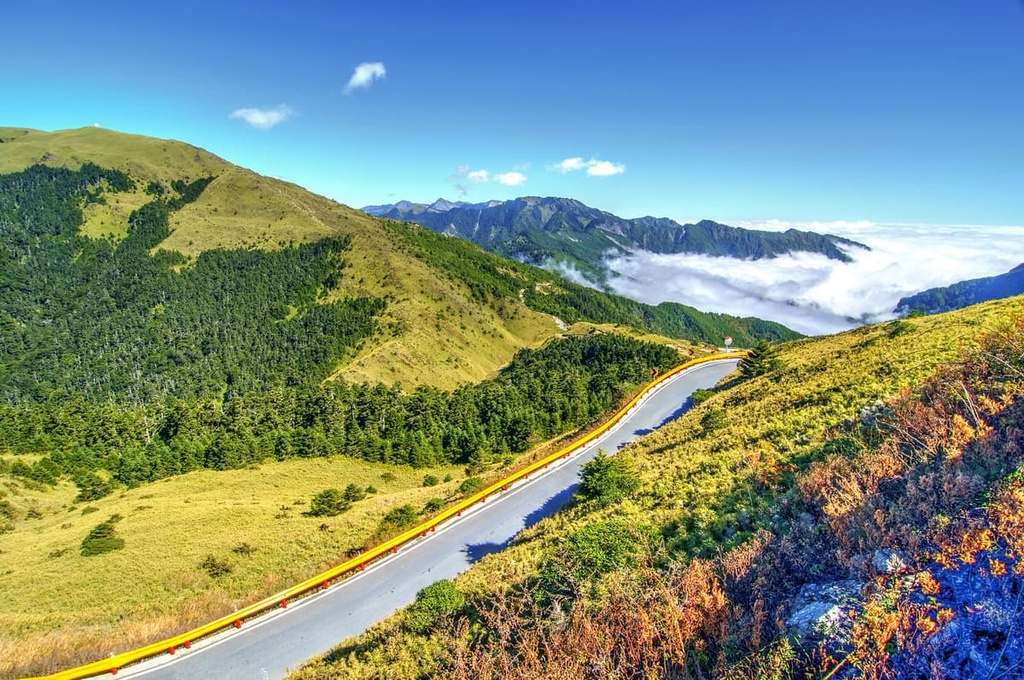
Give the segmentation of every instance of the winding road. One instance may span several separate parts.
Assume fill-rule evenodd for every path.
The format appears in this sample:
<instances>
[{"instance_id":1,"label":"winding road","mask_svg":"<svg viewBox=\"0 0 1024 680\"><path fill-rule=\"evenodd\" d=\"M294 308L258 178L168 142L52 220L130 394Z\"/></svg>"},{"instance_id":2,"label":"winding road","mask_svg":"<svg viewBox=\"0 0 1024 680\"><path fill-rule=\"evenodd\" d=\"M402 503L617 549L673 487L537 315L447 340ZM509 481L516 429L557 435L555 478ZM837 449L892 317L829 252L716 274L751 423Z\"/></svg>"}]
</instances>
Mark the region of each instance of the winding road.
<instances>
[{"instance_id":1,"label":"winding road","mask_svg":"<svg viewBox=\"0 0 1024 680\"><path fill-rule=\"evenodd\" d=\"M710 388L736 367L739 358L698 364L659 385L605 435L545 473L515 484L507 491L478 504L458 518L440 525L435 533L417 541L338 584L250 622L239 630L230 629L171 655L163 655L124 670L119 676L154 680L193 680L201 677L222 680L274 680L282 678L311 658L325 653L344 640L358 634L413 601L418 591L431 583L460 574L485 555L501 550L524 528L555 512L570 499L577 485L580 469L600 449L611 453L681 415L690 405L689 397L698 388Z\"/></svg>"}]
</instances>

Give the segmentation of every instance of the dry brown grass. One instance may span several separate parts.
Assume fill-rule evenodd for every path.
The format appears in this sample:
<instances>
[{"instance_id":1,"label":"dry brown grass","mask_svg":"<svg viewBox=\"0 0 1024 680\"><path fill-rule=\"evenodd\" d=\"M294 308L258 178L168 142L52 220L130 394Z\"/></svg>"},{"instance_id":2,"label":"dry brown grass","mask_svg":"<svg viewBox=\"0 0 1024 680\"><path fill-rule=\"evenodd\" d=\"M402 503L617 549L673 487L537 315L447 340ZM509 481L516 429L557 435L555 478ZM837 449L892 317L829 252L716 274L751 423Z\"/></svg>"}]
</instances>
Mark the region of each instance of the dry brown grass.
<instances>
[{"instance_id":1,"label":"dry brown grass","mask_svg":"<svg viewBox=\"0 0 1024 680\"><path fill-rule=\"evenodd\" d=\"M336 458L268 463L254 469L219 472L201 471L153 483L90 503L99 510L82 515L84 504L74 504L76 489L66 482L53 489L28 488L23 482L3 477L2 486L17 512L14 531L0 536L0 570L4 586L0 591L0 674L6 677L32 672L49 672L176 633L278 591L345 559L345 551L365 543L388 508L410 502L420 508L431 498L452 493L462 478L461 470L450 468L411 470ZM333 518L305 517L311 496L329 486L344 488L348 483L377 487L381 492L356 503L350 511ZM126 544L122 550L91 557L80 556L80 543L91 528L116 513L123 516L116 529ZM198 565L209 554L232 565L233 572L214 580ZM422 479L428 473L442 478L451 473L452 482L424 489ZM248 556L232 550L245 542L256 550Z\"/></svg>"}]
</instances>

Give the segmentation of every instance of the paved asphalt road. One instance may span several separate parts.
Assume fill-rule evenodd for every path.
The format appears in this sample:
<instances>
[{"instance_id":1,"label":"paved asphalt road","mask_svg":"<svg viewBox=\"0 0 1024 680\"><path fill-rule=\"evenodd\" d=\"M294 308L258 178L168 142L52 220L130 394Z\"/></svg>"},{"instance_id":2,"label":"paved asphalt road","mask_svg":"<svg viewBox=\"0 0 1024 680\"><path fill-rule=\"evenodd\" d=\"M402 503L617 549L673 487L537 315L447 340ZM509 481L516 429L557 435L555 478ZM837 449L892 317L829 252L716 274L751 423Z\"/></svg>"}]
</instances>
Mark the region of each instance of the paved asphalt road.
<instances>
[{"instance_id":1,"label":"paved asphalt road","mask_svg":"<svg viewBox=\"0 0 1024 680\"><path fill-rule=\"evenodd\" d=\"M535 476L465 513L462 518L439 526L436 533L403 547L397 555L383 559L357 575L289 606L194 646L191 650L179 650L175 656L164 655L124 671L119 676L143 677L147 680L277 680L306 661L327 651L345 639L357 635L415 599L416 592L435 581L456 576L481 557L504 548L518 532L554 512L570 499L577 485L580 467L602 449L610 453L682 414L689 406L689 397L695 389L711 387L736 367L737 359L697 365L669 381L647 397L620 424L587 449L540 476Z\"/></svg>"}]
</instances>

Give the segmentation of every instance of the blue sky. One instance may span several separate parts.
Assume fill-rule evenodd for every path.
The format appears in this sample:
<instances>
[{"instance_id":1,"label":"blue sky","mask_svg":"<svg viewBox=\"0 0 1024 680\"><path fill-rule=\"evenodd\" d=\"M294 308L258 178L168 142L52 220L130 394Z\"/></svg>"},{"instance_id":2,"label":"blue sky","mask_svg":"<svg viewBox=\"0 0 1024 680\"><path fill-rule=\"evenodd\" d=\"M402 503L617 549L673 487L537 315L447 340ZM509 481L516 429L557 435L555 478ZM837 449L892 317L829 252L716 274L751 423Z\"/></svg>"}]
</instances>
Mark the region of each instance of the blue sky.
<instances>
[{"instance_id":1,"label":"blue sky","mask_svg":"<svg viewBox=\"0 0 1024 680\"><path fill-rule=\"evenodd\" d=\"M353 206L400 200L462 199L476 201L525 195L566 195L627 217L651 214L685 220L867 220L910 223L1024 225L1024 4L1018 0L703 1L559 2L193 2L61 2L38 0L4 8L5 35L0 44L0 125L61 129L97 124L116 130L187 141L261 173L281 177ZM278 123L260 130L245 120L254 120ZM361 63L364 77L348 87Z\"/></svg>"}]
</instances>

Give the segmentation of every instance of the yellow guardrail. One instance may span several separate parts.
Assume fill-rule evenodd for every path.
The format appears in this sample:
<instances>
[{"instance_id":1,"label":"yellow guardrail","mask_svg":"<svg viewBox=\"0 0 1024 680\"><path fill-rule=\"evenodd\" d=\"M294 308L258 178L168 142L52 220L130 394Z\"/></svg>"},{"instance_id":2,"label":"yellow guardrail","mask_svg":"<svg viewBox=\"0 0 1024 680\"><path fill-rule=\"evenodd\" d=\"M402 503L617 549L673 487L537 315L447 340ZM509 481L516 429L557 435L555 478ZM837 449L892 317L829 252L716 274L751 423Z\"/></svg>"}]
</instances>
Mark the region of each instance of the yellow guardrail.
<instances>
[{"instance_id":1,"label":"yellow guardrail","mask_svg":"<svg viewBox=\"0 0 1024 680\"><path fill-rule=\"evenodd\" d=\"M108 673L116 675L119 669L161 654L173 654L182 649L190 649L193 643L216 632L232 627L240 628L245 620L255 617L272 609L287 607L288 602L311 591L328 588L332 580L353 572L362 571L368 563L389 553L397 553L402 545L433 532L439 524L457 516L496 493L509 489L511 485L571 454L601 436L615 425L646 395L663 382L693 366L718 360L742 358L746 354L743 350L725 354L708 355L684 363L657 377L608 420L594 430L566 446L470 496L426 521L357 556L285 590L204 625L169 638L92 663L46 676L47 680L78 680ZM42 680L40 677L25 680Z\"/></svg>"}]
</instances>

